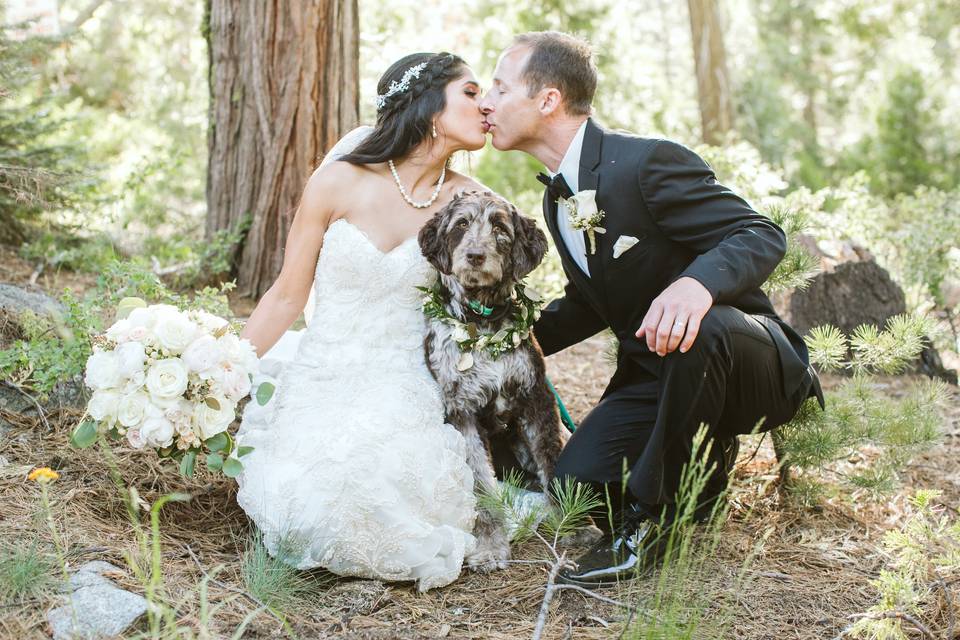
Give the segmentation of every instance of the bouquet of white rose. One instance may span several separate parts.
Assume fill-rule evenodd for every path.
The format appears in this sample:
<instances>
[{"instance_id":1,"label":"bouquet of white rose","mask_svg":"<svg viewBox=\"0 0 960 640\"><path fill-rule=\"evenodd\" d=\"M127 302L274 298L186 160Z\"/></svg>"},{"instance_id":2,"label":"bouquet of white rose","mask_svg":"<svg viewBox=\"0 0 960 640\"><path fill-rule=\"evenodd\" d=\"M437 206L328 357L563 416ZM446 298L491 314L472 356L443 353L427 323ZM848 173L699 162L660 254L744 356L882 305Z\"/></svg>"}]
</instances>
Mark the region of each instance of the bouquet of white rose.
<instances>
[{"instance_id":1,"label":"bouquet of white rose","mask_svg":"<svg viewBox=\"0 0 960 640\"><path fill-rule=\"evenodd\" d=\"M72 442L79 447L90 446L100 434L112 439L124 438L135 449L152 448L160 455L179 461L181 474L192 475L197 456L204 453L207 467L233 477L243 469L238 457L250 452L248 447L234 448L234 442L227 430L235 418L238 402L250 392L252 376L257 372L258 359L251 343L238 337L226 320L202 310L181 311L174 306L163 304L149 305L137 298L125 298L119 305L116 322L103 334L94 338L94 349L86 364L85 383L93 392L87 406L85 416L73 433Z\"/></svg>"}]
</instances>

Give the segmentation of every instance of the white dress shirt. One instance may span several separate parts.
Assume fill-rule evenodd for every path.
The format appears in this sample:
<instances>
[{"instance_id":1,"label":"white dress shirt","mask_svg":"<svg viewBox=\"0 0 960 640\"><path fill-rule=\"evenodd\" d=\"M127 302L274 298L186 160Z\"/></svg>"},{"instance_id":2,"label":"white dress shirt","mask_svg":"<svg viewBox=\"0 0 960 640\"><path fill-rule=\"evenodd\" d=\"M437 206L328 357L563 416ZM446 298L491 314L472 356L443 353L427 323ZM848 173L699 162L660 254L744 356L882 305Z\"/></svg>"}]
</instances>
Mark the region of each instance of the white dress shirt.
<instances>
[{"instance_id":1,"label":"white dress shirt","mask_svg":"<svg viewBox=\"0 0 960 640\"><path fill-rule=\"evenodd\" d=\"M589 277L586 248L583 231L572 228L568 208L561 204L558 208L557 223L559 233L572 258L585 274ZM557 173L562 174L567 184L575 194L579 189L579 166L584 135L587 122L585 119L570 144L558 168ZM551 177L557 175L548 171Z\"/></svg>"}]
</instances>

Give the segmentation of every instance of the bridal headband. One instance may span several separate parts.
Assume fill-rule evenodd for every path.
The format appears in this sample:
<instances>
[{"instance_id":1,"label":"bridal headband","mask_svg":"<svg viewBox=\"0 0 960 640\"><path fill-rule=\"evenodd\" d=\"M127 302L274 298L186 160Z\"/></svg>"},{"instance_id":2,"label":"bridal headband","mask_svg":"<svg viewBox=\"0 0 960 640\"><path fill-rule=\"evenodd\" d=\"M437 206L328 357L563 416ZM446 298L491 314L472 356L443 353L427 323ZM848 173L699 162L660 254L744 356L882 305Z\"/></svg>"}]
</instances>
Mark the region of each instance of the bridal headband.
<instances>
[{"instance_id":1,"label":"bridal headband","mask_svg":"<svg viewBox=\"0 0 960 640\"><path fill-rule=\"evenodd\" d=\"M378 111L382 109L386 103L387 99L394 95L404 92L409 88L411 80L419 77L424 68L428 65L426 61L407 69L404 73L399 82L395 80L390 84L386 93L381 95L379 93L376 98L376 106Z\"/></svg>"}]
</instances>

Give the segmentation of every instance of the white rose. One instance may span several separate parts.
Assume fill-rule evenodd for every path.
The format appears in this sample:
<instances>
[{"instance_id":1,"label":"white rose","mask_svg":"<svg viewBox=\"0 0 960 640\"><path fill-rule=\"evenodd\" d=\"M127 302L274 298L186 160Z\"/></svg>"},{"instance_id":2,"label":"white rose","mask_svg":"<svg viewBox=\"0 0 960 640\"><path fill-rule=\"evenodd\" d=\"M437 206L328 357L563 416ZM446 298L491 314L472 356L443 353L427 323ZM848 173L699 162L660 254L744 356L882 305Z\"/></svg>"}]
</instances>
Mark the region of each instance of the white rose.
<instances>
[{"instance_id":1,"label":"white rose","mask_svg":"<svg viewBox=\"0 0 960 640\"><path fill-rule=\"evenodd\" d=\"M153 447L166 447L172 444L175 431L174 426L170 421L163 417L151 417L144 421L140 429L140 434L146 445Z\"/></svg>"},{"instance_id":2,"label":"white rose","mask_svg":"<svg viewBox=\"0 0 960 640\"><path fill-rule=\"evenodd\" d=\"M124 342L128 340L129 333L132 328L131 323L126 319L120 319L108 328L105 334L107 338L119 343Z\"/></svg>"},{"instance_id":3,"label":"white rose","mask_svg":"<svg viewBox=\"0 0 960 640\"><path fill-rule=\"evenodd\" d=\"M114 352L109 352L97 349L87 360L84 380L88 387L95 390L106 389L119 386L124 380L120 370L120 361Z\"/></svg>"},{"instance_id":4,"label":"white rose","mask_svg":"<svg viewBox=\"0 0 960 640\"><path fill-rule=\"evenodd\" d=\"M180 312L165 312L158 315L153 331L157 338L158 343L165 349L174 354L180 354L197 336L200 328L184 314Z\"/></svg>"},{"instance_id":5,"label":"white rose","mask_svg":"<svg viewBox=\"0 0 960 640\"><path fill-rule=\"evenodd\" d=\"M223 396L214 396L219 405L220 409L212 409L202 400L195 405L193 417L194 430L203 441L223 431L233 422L235 416L235 404Z\"/></svg>"},{"instance_id":6,"label":"white rose","mask_svg":"<svg viewBox=\"0 0 960 640\"><path fill-rule=\"evenodd\" d=\"M136 449L141 449L145 446L146 442L139 429L128 429L126 436L128 441L131 446Z\"/></svg>"},{"instance_id":7,"label":"white rose","mask_svg":"<svg viewBox=\"0 0 960 640\"><path fill-rule=\"evenodd\" d=\"M87 412L93 420L100 422L117 416L118 406L120 399L120 395L117 391L99 390L92 395L87 406Z\"/></svg>"},{"instance_id":8,"label":"white rose","mask_svg":"<svg viewBox=\"0 0 960 640\"><path fill-rule=\"evenodd\" d=\"M249 376L244 370L236 368L231 368L226 370L220 383L220 387L223 393L234 402L246 396L250 392L251 384Z\"/></svg>"},{"instance_id":9,"label":"white rose","mask_svg":"<svg viewBox=\"0 0 960 640\"><path fill-rule=\"evenodd\" d=\"M152 329L156 321L157 314L156 311L156 305L149 307L141 307L133 309L126 319L131 327L144 327L148 329Z\"/></svg>"},{"instance_id":10,"label":"white rose","mask_svg":"<svg viewBox=\"0 0 960 640\"><path fill-rule=\"evenodd\" d=\"M127 427L134 427L141 423L145 416L146 407L149 402L149 397L144 392L136 392L122 396L118 404L117 417L118 421L123 425Z\"/></svg>"},{"instance_id":11,"label":"white rose","mask_svg":"<svg viewBox=\"0 0 960 640\"><path fill-rule=\"evenodd\" d=\"M183 362L192 372L205 373L200 377L206 379L209 375L208 371L221 363L224 358L223 350L217 339L209 335L203 335L187 346L182 355Z\"/></svg>"},{"instance_id":12,"label":"white rose","mask_svg":"<svg viewBox=\"0 0 960 640\"><path fill-rule=\"evenodd\" d=\"M167 410L177 405L178 401L182 397L178 396L159 396L151 393L149 396L151 405L157 408L160 415L164 415Z\"/></svg>"},{"instance_id":13,"label":"white rose","mask_svg":"<svg viewBox=\"0 0 960 640\"><path fill-rule=\"evenodd\" d=\"M123 387L123 393L129 394L130 393L141 390L145 382L146 377L146 373L144 370L140 370L133 373L127 380Z\"/></svg>"},{"instance_id":14,"label":"white rose","mask_svg":"<svg viewBox=\"0 0 960 640\"><path fill-rule=\"evenodd\" d=\"M576 217L581 218L585 220L590 218L597 214L598 208L595 198L596 190L585 190L577 193L569 198L573 203Z\"/></svg>"},{"instance_id":15,"label":"white rose","mask_svg":"<svg viewBox=\"0 0 960 640\"><path fill-rule=\"evenodd\" d=\"M259 360L257 356L255 348L249 340L245 338L239 338L236 334L228 333L219 338L218 340L228 361L243 368L248 373L257 372Z\"/></svg>"},{"instance_id":16,"label":"white rose","mask_svg":"<svg viewBox=\"0 0 960 640\"><path fill-rule=\"evenodd\" d=\"M144 363L146 359L146 355L144 347L141 343L135 342L126 342L119 345L115 351L119 361L120 370L124 377L129 378L144 370Z\"/></svg>"},{"instance_id":17,"label":"white rose","mask_svg":"<svg viewBox=\"0 0 960 640\"><path fill-rule=\"evenodd\" d=\"M185 392L188 382L188 371L183 362L178 358L166 358L154 362L147 372L146 381L146 386L152 397L163 399L174 398L180 396Z\"/></svg>"},{"instance_id":18,"label":"white rose","mask_svg":"<svg viewBox=\"0 0 960 640\"><path fill-rule=\"evenodd\" d=\"M203 310L198 310L193 313L196 320L201 327L208 332L212 332L228 324L227 320Z\"/></svg>"}]
</instances>

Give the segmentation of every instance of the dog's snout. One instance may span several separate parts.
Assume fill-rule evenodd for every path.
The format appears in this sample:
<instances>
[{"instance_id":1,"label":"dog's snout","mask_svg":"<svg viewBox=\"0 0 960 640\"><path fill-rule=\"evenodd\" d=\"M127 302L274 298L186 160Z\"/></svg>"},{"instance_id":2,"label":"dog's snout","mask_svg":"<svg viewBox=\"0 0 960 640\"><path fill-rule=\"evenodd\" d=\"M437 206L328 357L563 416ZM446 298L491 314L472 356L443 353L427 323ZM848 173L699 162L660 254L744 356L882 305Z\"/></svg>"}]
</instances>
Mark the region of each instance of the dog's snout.
<instances>
[{"instance_id":1,"label":"dog's snout","mask_svg":"<svg viewBox=\"0 0 960 640\"><path fill-rule=\"evenodd\" d=\"M466 256L467 260L472 266L477 267L481 266L485 260L485 254L480 252L467 252Z\"/></svg>"}]
</instances>

